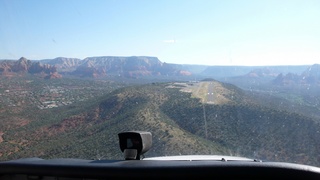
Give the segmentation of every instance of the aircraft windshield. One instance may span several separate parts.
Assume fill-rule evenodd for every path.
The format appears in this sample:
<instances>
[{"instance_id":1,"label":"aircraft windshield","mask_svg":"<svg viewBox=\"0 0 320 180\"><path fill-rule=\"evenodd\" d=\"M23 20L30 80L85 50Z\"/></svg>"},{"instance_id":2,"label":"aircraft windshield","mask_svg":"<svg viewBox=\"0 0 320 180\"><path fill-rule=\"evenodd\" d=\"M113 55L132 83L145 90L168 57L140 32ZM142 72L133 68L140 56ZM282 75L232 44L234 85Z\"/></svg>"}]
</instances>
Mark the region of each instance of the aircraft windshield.
<instances>
[{"instance_id":1,"label":"aircraft windshield","mask_svg":"<svg viewBox=\"0 0 320 180\"><path fill-rule=\"evenodd\" d=\"M46 0L0 0L0 161L31 157L50 158L117 159L124 159L119 147L118 133L126 131L146 131L152 133L152 146L144 157L191 155L228 155L270 161L287 162L320 166L320 20L320 1L314 0L241 0L163 0L159 1L137 0L89 0ZM126 146L135 146L130 138Z\"/></svg>"}]
</instances>

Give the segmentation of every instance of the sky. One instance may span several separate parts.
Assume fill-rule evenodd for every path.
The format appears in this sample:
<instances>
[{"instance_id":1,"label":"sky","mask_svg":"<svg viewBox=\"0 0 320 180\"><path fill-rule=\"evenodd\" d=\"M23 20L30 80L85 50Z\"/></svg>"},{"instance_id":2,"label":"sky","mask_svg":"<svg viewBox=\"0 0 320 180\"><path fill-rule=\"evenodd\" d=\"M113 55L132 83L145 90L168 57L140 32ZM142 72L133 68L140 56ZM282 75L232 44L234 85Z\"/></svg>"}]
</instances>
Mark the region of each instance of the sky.
<instances>
[{"instance_id":1,"label":"sky","mask_svg":"<svg viewBox=\"0 0 320 180\"><path fill-rule=\"evenodd\" d=\"M18 59L22 56L32 60L51 59L58 57L83 58L95 56L156 56L161 62L183 64L224 65L306 65L320 63L320 0L198 0L62 0L0 0L0 59Z\"/></svg>"}]
</instances>

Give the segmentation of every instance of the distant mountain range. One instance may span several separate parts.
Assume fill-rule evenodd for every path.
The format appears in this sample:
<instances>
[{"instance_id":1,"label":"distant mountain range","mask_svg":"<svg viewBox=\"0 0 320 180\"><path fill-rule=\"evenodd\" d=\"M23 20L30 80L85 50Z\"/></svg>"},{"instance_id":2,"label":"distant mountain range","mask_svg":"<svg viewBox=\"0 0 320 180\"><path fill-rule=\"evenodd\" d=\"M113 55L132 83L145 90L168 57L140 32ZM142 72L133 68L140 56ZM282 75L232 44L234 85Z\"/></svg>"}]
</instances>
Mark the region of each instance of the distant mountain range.
<instances>
[{"instance_id":1,"label":"distant mountain range","mask_svg":"<svg viewBox=\"0 0 320 180\"><path fill-rule=\"evenodd\" d=\"M17 61L11 60L4 60L0 61L0 71L1 75L14 75L11 73L19 73L23 72L33 74L44 74L48 78L54 78L61 77L61 75L70 75L78 77L97 78L112 77L138 78L147 77L183 77L191 79L189 80L208 78L213 78L221 80L223 78L236 78L230 81L240 81L247 80L247 78L255 79L260 78L272 78L274 84L278 85L282 84L283 85L293 83L319 83L320 65L316 64L312 66L305 65L293 66L217 66L197 65L175 64L161 62L157 57L141 56L122 57L116 56L101 56L99 57L88 57L82 60L81 59L60 57L54 59L38 60L28 60L25 58L21 58Z\"/></svg>"},{"instance_id":2,"label":"distant mountain range","mask_svg":"<svg viewBox=\"0 0 320 180\"><path fill-rule=\"evenodd\" d=\"M84 77L91 77L120 76L134 78L148 76L188 76L192 78L204 78L209 77L213 78L234 77L240 76L247 77L256 77L254 78L269 77L275 78L281 73L285 74L289 73L300 74L310 67L309 65L289 66L218 66L198 65L174 64L161 62L157 57L139 56L126 57L108 56L102 56L100 57L89 57L82 60L74 58L65 58L61 57L49 60L42 60L41 62L56 66L58 71L63 74L69 74Z\"/></svg>"},{"instance_id":3,"label":"distant mountain range","mask_svg":"<svg viewBox=\"0 0 320 180\"><path fill-rule=\"evenodd\" d=\"M276 77L280 73L282 73L277 70L273 68L268 67L264 67L264 68L255 69L244 75L246 77L251 77L255 78L262 77Z\"/></svg>"},{"instance_id":4,"label":"distant mountain range","mask_svg":"<svg viewBox=\"0 0 320 180\"><path fill-rule=\"evenodd\" d=\"M57 58L50 60L40 61L48 64L56 66L61 73L74 75L82 77L91 77L95 78L109 76L120 76L132 78L135 78L143 76L188 76L192 74L192 73L188 71L174 65L161 62L158 58L154 57L140 56L125 57L105 56L100 57L89 57L82 60L73 58Z\"/></svg>"},{"instance_id":5,"label":"distant mountain range","mask_svg":"<svg viewBox=\"0 0 320 180\"><path fill-rule=\"evenodd\" d=\"M285 75L282 73L279 74L273 81L274 84L281 85L301 84L316 84L320 85L320 64L315 64L309 67L302 73L300 75L295 73L289 73Z\"/></svg>"},{"instance_id":6,"label":"distant mountain range","mask_svg":"<svg viewBox=\"0 0 320 180\"><path fill-rule=\"evenodd\" d=\"M300 73L304 71L307 67L310 67L307 65L299 65L295 66L287 65L281 65L277 66L207 66L204 71L200 73L203 76L208 76L216 78L235 77L266 77L273 76L273 77L281 73Z\"/></svg>"},{"instance_id":7,"label":"distant mountain range","mask_svg":"<svg viewBox=\"0 0 320 180\"><path fill-rule=\"evenodd\" d=\"M222 67L209 67L204 71L208 71L208 69L215 69L221 74L218 76L211 76L221 81L233 84L245 89L250 89L258 87L262 88L262 85L267 86L280 86L295 85L299 86L304 84L307 85L320 85L320 65L318 64L307 66L308 65L291 66L272 66L250 67L226 67L224 72ZM233 76L228 76L222 72L228 73L230 71ZM243 74L238 75L239 71ZM234 70L232 73L232 69Z\"/></svg>"}]
</instances>

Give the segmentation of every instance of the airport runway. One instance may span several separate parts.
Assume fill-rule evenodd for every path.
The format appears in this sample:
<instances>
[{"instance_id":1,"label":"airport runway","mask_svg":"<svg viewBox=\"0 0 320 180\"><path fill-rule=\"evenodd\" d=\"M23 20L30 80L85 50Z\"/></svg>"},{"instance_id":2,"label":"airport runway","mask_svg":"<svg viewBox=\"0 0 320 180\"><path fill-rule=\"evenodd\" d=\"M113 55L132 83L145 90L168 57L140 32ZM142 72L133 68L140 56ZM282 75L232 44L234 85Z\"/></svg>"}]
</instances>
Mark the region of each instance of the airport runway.
<instances>
[{"instance_id":1,"label":"airport runway","mask_svg":"<svg viewBox=\"0 0 320 180\"><path fill-rule=\"evenodd\" d=\"M214 86L212 82L210 82L208 87L207 98L207 103L214 103L214 91L213 93L214 89L213 91L214 87L213 89Z\"/></svg>"}]
</instances>

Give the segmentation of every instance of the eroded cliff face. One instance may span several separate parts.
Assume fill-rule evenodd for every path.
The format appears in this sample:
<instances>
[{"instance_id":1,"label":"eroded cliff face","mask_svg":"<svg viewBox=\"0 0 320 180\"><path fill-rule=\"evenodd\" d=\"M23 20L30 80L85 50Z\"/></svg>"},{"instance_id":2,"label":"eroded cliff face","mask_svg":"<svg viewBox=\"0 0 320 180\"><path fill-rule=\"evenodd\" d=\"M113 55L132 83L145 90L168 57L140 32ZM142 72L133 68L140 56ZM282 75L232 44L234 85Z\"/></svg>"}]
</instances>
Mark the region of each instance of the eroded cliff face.
<instances>
[{"instance_id":1,"label":"eroded cliff face","mask_svg":"<svg viewBox=\"0 0 320 180\"><path fill-rule=\"evenodd\" d=\"M125 77L134 78L146 76L162 76L160 75L169 76L184 76L191 75L191 73L185 70L177 69L170 65L171 64L162 63L159 59L155 57L141 56L123 57L107 56L103 56L101 57L90 57L84 59L82 64L76 68L76 70L72 72L73 75L77 75L83 77L93 77L95 78L110 75L124 76Z\"/></svg>"},{"instance_id":2,"label":"eroded cliff face","mask_svg":"<svg viewBox=\"0 0 320 180\"><path fill-rule=\"evenodd\" d=\"M42 64L39 62L33 62L23 57L16 61L9 60L1 61L0 62L0 75L7 76L13 76L18 75L31 74L38 75L44 78L61 78L62 76L57 72L57 68L54 66L47 64Z\"/></svg>"}]
</instances>

